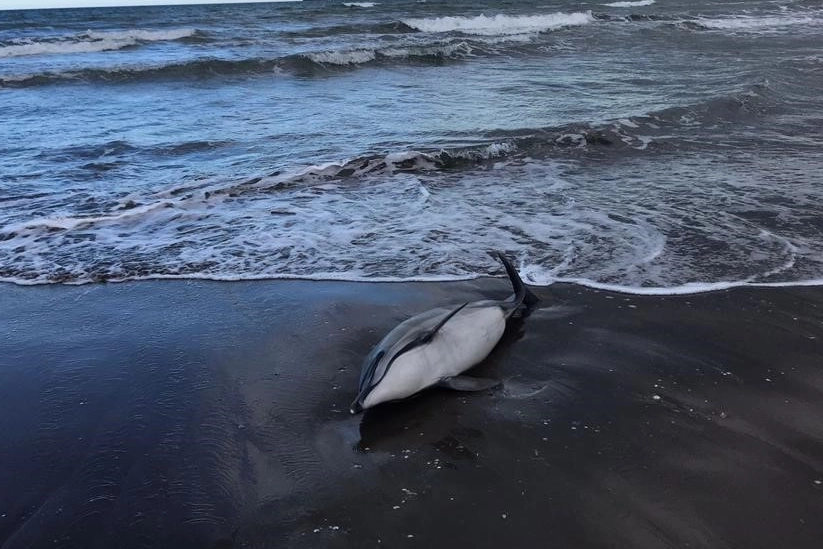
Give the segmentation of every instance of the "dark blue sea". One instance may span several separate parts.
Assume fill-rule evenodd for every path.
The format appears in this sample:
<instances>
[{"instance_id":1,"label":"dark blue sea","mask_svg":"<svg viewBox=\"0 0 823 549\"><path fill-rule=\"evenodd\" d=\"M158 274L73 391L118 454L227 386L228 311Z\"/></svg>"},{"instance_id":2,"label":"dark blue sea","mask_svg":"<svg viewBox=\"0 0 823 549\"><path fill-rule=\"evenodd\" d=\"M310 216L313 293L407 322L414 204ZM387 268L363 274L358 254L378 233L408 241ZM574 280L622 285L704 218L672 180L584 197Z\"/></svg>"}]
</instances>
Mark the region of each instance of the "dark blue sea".
<instances>
[{"instance_id":1,"label":"dark blue sea","mask_svg":"<svg viewBox=\"0 0 823 549\"><path fill-rule=\"evenodd\" d=\"M823 279L823 12L817 0L649 0L632 2L403 0L352 3L309 0L281 3L0 12L0 280L22 284L77 283L155 278L246 279L444 280L501 273L489 250L505 250L533 285L568 281L645 293L676 293L746 284L808 284Z\"/></svg>"}]
</instances>

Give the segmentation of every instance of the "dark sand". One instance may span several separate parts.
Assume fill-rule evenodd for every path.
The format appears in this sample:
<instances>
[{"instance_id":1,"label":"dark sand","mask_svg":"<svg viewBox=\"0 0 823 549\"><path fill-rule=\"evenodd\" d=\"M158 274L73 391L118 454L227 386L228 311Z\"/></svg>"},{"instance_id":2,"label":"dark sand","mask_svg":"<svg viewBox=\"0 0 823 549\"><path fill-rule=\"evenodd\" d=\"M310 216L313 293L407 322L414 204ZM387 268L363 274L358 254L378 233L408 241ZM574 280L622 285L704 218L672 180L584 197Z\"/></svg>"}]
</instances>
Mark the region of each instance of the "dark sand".
<instances>
[{"instance_id":1,"label":"dark sand","mask_svg":"<svg viewBox=\"0 0 823 549\"><path fill-rule=\"evenodd\" d=\"M633 297L560 284L540 291L544 301L529 317L514 325L476 374L504 378L504 388L475 395L433 390L415 399L352 417L346 411L354 395L362 357L397 321L432 306L507 294L503 279L443 284L370 284L293 281L226 283L168 281L70 287L0 287L0 548L32 547L307 548L389 547L722 548L819 548L823 542L823 288L745 289L683 297Z\"/></svg>"}]
</instances>

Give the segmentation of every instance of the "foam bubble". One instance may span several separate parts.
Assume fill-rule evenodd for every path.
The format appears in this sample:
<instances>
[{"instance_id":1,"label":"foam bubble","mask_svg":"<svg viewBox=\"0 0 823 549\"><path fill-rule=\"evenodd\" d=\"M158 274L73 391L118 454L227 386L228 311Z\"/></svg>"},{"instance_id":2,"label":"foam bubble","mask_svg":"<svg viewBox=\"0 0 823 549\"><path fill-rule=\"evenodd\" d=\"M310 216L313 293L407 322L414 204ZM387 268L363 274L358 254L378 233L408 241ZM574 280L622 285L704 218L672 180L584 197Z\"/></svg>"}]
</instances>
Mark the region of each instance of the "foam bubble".
<instances>
[{"instance_id":1,"label":"foam bubble","mask_svg":"<svg viewBox=\"0 0 823 549\"><path fill-rule=\"evenodd\" d=\"M343 5L347 7L368 8L373 7L380 4L376 2L344 2Z\"/></svg>"},{"instance_id":2,"label":"foam bubble","mask_svg":"<svg viewBox=\"0 0 823 549\"><path fill-rule=\"evenodd\" d=\"M487 156L490 158L494 158L507 155L512 153L516 151L517 147L514 143L508 142L502 142L500 143L494 143L490 145L486 148Z\"/></svg>"}]
</instances>

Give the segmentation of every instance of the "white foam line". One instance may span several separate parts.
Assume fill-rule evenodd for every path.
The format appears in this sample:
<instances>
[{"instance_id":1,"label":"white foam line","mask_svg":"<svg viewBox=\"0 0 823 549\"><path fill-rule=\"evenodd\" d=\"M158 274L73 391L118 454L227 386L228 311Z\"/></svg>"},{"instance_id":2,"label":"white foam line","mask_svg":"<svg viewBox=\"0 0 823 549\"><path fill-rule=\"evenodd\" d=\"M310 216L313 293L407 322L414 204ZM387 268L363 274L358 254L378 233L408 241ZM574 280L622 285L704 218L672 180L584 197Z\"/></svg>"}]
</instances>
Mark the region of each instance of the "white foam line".
<instances>
[{"instance_id":1,"label":"white foam line","mask_svg":"<svg viewBox=\"0 0 823 549\"><path fill-rule=\"evenodd\" d=\"M759 275L761 277L768 277L782 273L793 268L796 263L798 248L787 239L764 229L761 229L761 236L765 238L770 238L778 241L784 244L784 252L790 255L789 257L783 264L776 267Z\"/></svg>"},{"instance_id":2,"label":"white foam line","mask_svg":"<svg viewBox=\"0 0 823 549\"><path fill-rule=\"evenodd\" d=\"M346 65L350 65L363 64L375 60L377 53L373 50L363 49L361 50L319 52L302 54L312 61L319 64Z\"/></svg>"},{"instance_id":3,"label":"white foam line","mask_svg":"<svg viewBox=\"0 0 823 549\"><path fill-rule=\"evenodd\" d=\"M195 28L181 28L179 29L157 30L150 30L138 29L122 31L106 31L100 32L90 31L86 33L87 37L93 40L129 40L152 41L173 41L192 36L197 32Z\"/></svg>"},{"instance_id":4,"label":"white foam line","mask_svg":"<svg viewBox=\"0 0 823 549\"><path fill-rule=\"evenodd\" d=\"M750 288L775 288L823 286L823 279L816 279L786 282L761 283L745 281L725 281L710 283L688 283L673 287L632 287L598 282L580 278L557 278L553 282L573 284L599 290L625 294L649 296L669 296L692 295L726 290L743 287Z\"/></svg>"},{"instance_id":5,"label":"white foam line","mask_svg":"<svg viewBox=\"0 0 823 549\"><path fill-rule=\"evenodd\" d=\"M818 20L808 16L776 16L768 17L741 16L717 19L709 19L697 20L698 23L709 29L724 30L754 30L764 28L776 28L797 25L808 25L820 22Z\"/></svg>"},{"instance_id":6,"label":"white foam line","mask_svg":"<svg viewBox=\"0 0 823 549\"><path fill-rule=\"evenodd\" d=\"M762 283L756 283L750 284L747 286L758 287L780 288L791 287L802 287L823 286L823 279L814 279L810 280L786 282Z\"/></svg>"},{"instance_id":7,"label":"white foam line","mask_svg":"<svg viewBox=\"0 0 823 549\"><path fill-rule=\"evenodd\" d=\"M320 273L312 276L284 274L244 275L192 274L168 275L150 275L139 277L110 278L105 283L125 283L139 281L164 280L197 280L221 282L232 282L278 280L299 280L323 282L382 283L434 283L468 281L488 277L484 275L428 275L424 277L358 277L343 273ZM529 284L538 287L547 287L556 283L571 284L598 290L630 295L653 296L676 296L693 295L739 288L782 288L823 286L823 279L815 279L785 282L761 283L727 281L711 283L688 283L674 287L632 287L598 282L582 278L565 278L559 277L546 284ZM56 283L49 280L35 279L31 280L6 277L0 277L0 282L24 286L50 285ZM74 287L97 282L90 279L58 283Z\"/></svg>"},{"instance_id":8,"label":"white foam line","mask_svg":"<svg viewBox=\"0 0 823 549\"><path fill-rule=\"evenodd\" d=\"M116 50L136 45L140 42L173 41L192 36L196 33L196 29L190 28L182 29L158 30L153 31L137 29L125 31L99 32L90 31L80 37L63 38L59 40L48 42L33 41L29 43L12 45L0 47L0 58L37 55L62 54L89 53Z\"/></svg>"},{"instance_id":9,"label":"white foam line","mask_svg":"<svg viewBox=\"0 0 823 549\"><path fill-rule=\"evenodd\" d=\"M630 7L637 7L648 6L656 3L655 0L639 0L635 1L621 1L610 3L604 4L604 6L611 7L623 8Z\"/></svg>"},{"instance_id":10,"label":"white foam line","mask_svg":"<svg viewBox=\"0 0 823 549\"><path fill-rule=\"evenodd\" d=\"M472 17L462 16L454 16L434 18L410 19L404 19L403 23L420 31L438 33L458 31L467 34L492 36L497 35L513 35L538 32L572 26L584 25L595 21L591 11L586 12L566 13L559 12L545 15L520 16L496 15L491 17L482 15Z\"/></svg>"},{"instance_id":11,"label":"white foam line","mask_svg":"<svg viewBox=\"0 0 823 549\"><path fill-rule=\"evenodd\" d=\"M137 40L99 40L97 41L68 42L36 43L0 47L0 58L54 54L68 54L101 52L105 51L116 50L135 45Z\"/></svg>"},{"instance_id":12,"label":"white foam line","mask_svg":"<svg viewBox=\"0 0 823 549\"><path fill-rule=\"evenodd\" d=\"M102 223L121 220L143 215L156 210L173 207L173 203L166 201L162 201L156 203L144 205L115 214L102 216L71 218L73 217L55 217L43 218L21 222L6 226L1 228L5 232L10 232L19 233L27 231L33 231L54 228L54 229L71 230L81 227L89 226Z\"/></svg>"},{"instance_id":13,"label":"white foam line","mask_svg":"<svg viewBox=\"0 0 823 549\"><path fill-rule=\"evenodd\" d=\"M746 286L751 284L743 281L725 281L710 283L688 283L678 286L666 288L667 287L636 287L624 286L616 284L602 283L582 278L569 278L557 277L554 282L574 284L594 289L626 294L652 296L681 295L688 295L727 290L735 287Z\"/></svg>"}]
</instances>

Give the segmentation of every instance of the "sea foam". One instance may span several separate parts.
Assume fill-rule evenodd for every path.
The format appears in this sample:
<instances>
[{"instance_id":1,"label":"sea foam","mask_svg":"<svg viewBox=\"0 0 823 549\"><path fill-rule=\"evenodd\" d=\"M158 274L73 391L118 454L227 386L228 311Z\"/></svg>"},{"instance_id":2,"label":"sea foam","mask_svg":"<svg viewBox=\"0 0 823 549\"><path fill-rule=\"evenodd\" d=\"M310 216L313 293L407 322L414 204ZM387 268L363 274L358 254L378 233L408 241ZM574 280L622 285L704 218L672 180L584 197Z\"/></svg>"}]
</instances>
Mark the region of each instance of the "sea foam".
<instances>
[{"instance_id":1,"label":"sea foam","mask_svg":"<svg viewBox=\"0 0 823 549\"><path fill-rule=\"evenodd\" d=\"M132 30L99 32L91 31L87 32L84 36L91 40L104 40L143 41L147 42L162 41L174 41L193 36L198 30L191 28L183 28L179 29L157 30L142 30L138 29Z\"/></svg>"},{"instance_id":2,"label":"sea foam","mask_svg":"<svg viewBox=\"0 0 823 549\"><path fill-rule=\"evenodd\" d=\"M0 58L37 55L57 55L98 52L116 50L137 45L144 42L173 41L193 36L197 29L170 29L161 31L143 30L136 30L105 32L96 32L90 31L81 35L66 37L54 40L36 40L4 46L0 46Z\"/></svg>"},{"instance_id":3,"label":"sea foam","mask_svg":"<svg viewBox=\"0 0 823 549\"><path fill-rule=\"evenodd\" d=\"M367 50L338 51L318 52L305 54L305 57L318 64L347 65L363 64L374 60L376 55L374 50Z\"/></svg>"},{"instance_id":4,"label":"sea foam","mask_svg":"<svg viewBox=\"0 0 823 549\"><path fill-rule=\"evenodd\" d=\"M704 28L716 30L756 30L804 25L818 24L823 23L823 20L804 15L795 15L791 16L765 16L761 17L753 16L745 16L709 19L703 19L696 21Z\"/></svg>"},{"instance_id":5,"label":"sea foam","mask_svg":"<svg viewBox=\"0 0 823 549\"><path fill-rule=\"evenodd\" d=\"M517 16L500 15L490 16L481 15L472 17L458 16L418 19L403 19L403 23L419 31L436 33L451 32L485 36L504 35L513 35L546 31L564 27L585 25L595 20L590 10L586 12L566 13L559 12L545 15Z\"/></svg>"},{"instance_id":6,"label":"sea foam","mask_svg":"<svg viewBox=\"0 0 823 549\"><path fill-rule=\"evenodd\" d=\"M610 7L624 8L631 7L638 7L647 6L655 4L655 0L640 0L636 1L621 1L610 3L604 4L605 6Z\"/></svg>"},{"instance_id":7,"label":"sea foam","mask_svg":"<svg viewBox=\"0 0 823 549\"><path fill-rule=\"evenodd\" d=\"M429 57L442 58L463 57L471 54L473 48L464 41L453 43L447 43L424 46L391 47L379 49L365 49L334 51L324 51L301 54L302 57L320 65L347 66L360 65L372 62L379 59L421 59Z\"/></svg>"}]
</instances>

